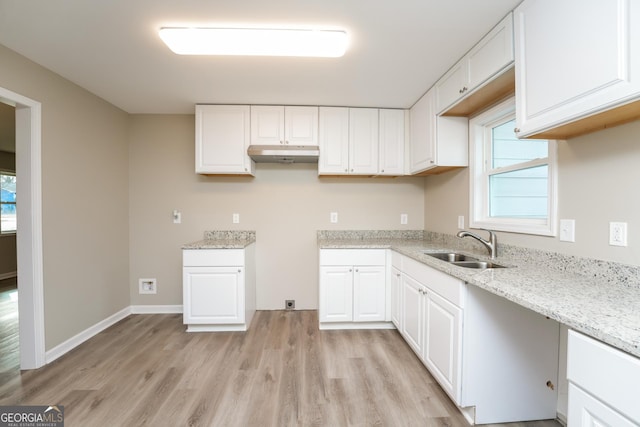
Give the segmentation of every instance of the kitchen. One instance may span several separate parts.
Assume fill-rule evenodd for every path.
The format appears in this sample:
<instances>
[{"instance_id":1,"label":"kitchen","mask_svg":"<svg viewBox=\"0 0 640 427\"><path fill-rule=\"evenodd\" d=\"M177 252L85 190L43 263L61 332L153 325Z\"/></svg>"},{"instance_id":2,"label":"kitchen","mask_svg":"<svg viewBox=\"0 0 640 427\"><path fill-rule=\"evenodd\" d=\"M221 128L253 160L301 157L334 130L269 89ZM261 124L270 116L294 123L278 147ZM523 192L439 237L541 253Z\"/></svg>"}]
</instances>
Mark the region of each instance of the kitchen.
<instances>
[{"instance_id":1,"label":"kitchen","mask_svg":"<svg viewBox=\"0 0 640 427\"><path fill-rule=\"evenodd\" d=\"M468 216L469 170L465 168L429 177L375 178L362 177L318 178L316 165L258 164L255 177L211 177L194 174L194 114L127 114L8 49L1 48L3 72L1 86L43 102L43 214L44 268L46 288L46 350L50 350L127 306L149 306L153 309L177 310L182 302L181 245L201 238L204 230L217 229L257 230L258 239L256 259L258 308L268 310L282 309L284 299L295 299L297 309L317 309L318 266L316 232L322 229L422 229L454 235L458 230L457 217ZM629 183L636 182L638 153L635 137L640 130L638 121L571 139L558 145L558 218L576 219L576 243L561 242L556 238L499 232L499 242L638 266L639 257L634 244L640 237L635 221L640 211L640 202L631 195ZM620 221L629 223L629 247L616 247L608 245L608 222ZM155 296L138 294L138 278L157 277L158 292ZM170 214L177 209L182 213L182 224L173 224ZM60 199L54 190L63 182L69 195ZM329 212L338 212L338 224L329 223ZM407 214L408 224L400 225L400 214ZM231 223L234 212L239 214L239 225ZM461 49L453 64L473 42ZM498 16L479 36L502 17ZM428 88L427 82L415 99ZM442 73L452 64L442 65Z\"/></svg>"}]
</instances>

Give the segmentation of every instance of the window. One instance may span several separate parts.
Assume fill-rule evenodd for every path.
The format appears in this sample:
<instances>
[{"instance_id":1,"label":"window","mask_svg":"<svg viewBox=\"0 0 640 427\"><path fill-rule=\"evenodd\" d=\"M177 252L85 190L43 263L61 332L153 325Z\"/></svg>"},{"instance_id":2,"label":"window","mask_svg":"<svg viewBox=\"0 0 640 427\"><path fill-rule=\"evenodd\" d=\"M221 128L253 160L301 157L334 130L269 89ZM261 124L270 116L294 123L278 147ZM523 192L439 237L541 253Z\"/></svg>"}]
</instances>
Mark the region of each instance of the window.
<instances>
[{"instance_id":1,"label":"window","mask_svg":"<svg viewBox=\"0 0 640 427\"><path fill-rule=\"evenodd\" d=\"M17 229L16 208L16 178L14 174L5 172L0 172L0 233L15 233Z\"/></svg>"},{"instance_id":2,"label":"window","mask_svg":"<svg viewBox=\"0 0 640 427\"><path fill-rule=\"evenodd\" d=\"M556 141L525 139L519 140L514 133L515 123L515 113L514 100L511 98L470 120L470 161L471 227L513 232L551 236L556 234L556 181Z\"/></svg>"}]
</instances>

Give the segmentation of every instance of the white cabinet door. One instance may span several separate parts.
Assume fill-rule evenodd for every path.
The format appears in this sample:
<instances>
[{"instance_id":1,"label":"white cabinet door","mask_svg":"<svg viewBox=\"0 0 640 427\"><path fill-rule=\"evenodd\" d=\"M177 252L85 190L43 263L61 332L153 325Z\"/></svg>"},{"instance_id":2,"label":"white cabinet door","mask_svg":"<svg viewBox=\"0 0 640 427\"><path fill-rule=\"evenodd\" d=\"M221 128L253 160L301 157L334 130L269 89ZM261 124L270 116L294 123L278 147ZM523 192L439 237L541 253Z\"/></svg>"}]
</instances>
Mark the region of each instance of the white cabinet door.
<instances>
[{"instance_id":1,"label":"white cabinet door","mask_svg":"<svg viewBox=\"0 0 640 427\"><path fill-rule=\"evenodd\" d=\"M405 161L404 156L405 134L404 130L405 126L405 110L379 109L379 169L378 173L381 175L404 175L404 165Z\"/></svg>"},{"instance_id":2,"label":"white cabinet door","mask_svg":"<svg viewBox=\"0 0 640 427\"><path fill-rule=\"evenodd\" d=\"M422 357L424 349L424 286L405 274L402 278L402 318L401 323L402 327L401 332L407 342L420 357Z\"/></svg>"},{"instance_id":3,"label":"white cabinet door","mask_svg":"<svg viewBox=\"0 0 640 427\"><path fill-rule=\"evenodd\" d=\"M379 127L378 120L378 109L368 108L349 108L349 173L354 174L377 174L378 170Z\"/></svg>"},{"instance_id":4,"label":"white cabinet door","mask_svg":"<svg viewBox=\"0 0 640 427\"><path fill-rule=\"evenodd\" d=\"M341 107L320 107L319 116L319 136L320 142L318 171L320 175L326 174L330 175L347 174L349 167L349 109Z\"/></svg>"},{"instance_id":5,"label":"white cabinet door","mask_svg":"<svg viewBox=\"0 0 640 427\"><path fill-rule=\"evenodd\" d=\"M244 277L243 268L239 267L183 267L183 288L184 324L240 324L245 322L244 297Z\"/></svg>"},{"instance_id":6,"label":"white cabinet door","mask_svg":"<svg viewBox=\"0 0 640 427\"><path fill-rule=\"evenodd\" d=\"M582 0L525 0L514 12L516 76L516 117L518 136L526 137L620 105L640 97L640 4L634 0L591 0L587 7Z\"/></svg>"},{"instance_id":7,"label":"white cabinet door","mask_svg":"<svg viewBox=\"0 0 640 427\"><path fill-rule=\"evenodd\" d=\"M513 26L513 22L512 13L510 13L483 38L466 56L468 61L469 79L469 91L473 91L484 83L493 76L513 63L514 59Z\"/></svg>"},{"instance_id":8,"label":"white cabinet door","mask_svg":"<svg viewBox=\"0 0 640 427\"><path fill-rule=\"evenodd\" d=\"M251 145L277 145L285 143L285 106L251 106Z\"/></svg>"},{"instance_id":9,"label":"white cabinet door","mask_svg":"<svg viewBox=\"0 0 640 427\"><path fill-rule=\"evenodd\" d=\"M465 95L469 90L469 63L467 58L463 58L450 69L435 85L435 95L437 102L437 112L445 110Z\"/></svg>"},{"instance_id":10,"label":"white cabinet door","mask_svg":"<svg viewBox=\"0 0 640 427\"><path fill-rule=\"evenodd\" d=\"M481 86L492 77L509 66L514 61L513 36L513 23L512 14L510 13L499 23L435 84L436 98L436 113L443 113L459 101Z\"/></svg>"},{"instance_id":11,"label":"white cabinet door","mask_svg":"<svg viewBox=\"0 0 640 427\"><path fill-rule=\"evenodd\" d=\"M410 145L411 151L410 170L412 174L421 173L431 170L435 172L447 170L444 168L463 167L468 165L468 118L462 117L439 116L435 112L435 92L432 88L411 108L410 113L411 126Z\"/></svg>"},{"instance_id":12,"label":"white cabinet door","mask_svg":"<svg viewBox=\"0 0 640 427\"><path fill-rule=\"evenodd\" d=\"M567 423L568 427L637 427L640 425L631 421L613 409L575 385L570 383L569 386L569 401L567 419Z\"/></svg>"},{"instance_id":13,"label":"white cabinet door","mask_svg":"<svg viewBox=\"0 0 640 427\"><path fill-rule=\"evenodd\" d=\"M384 321L386 317L386 283L385 276L386 274L384 266L355 266L353 280L353 301L354 305L353 314L353 321L357 322L378 321Z\"/></svg>"},{"instance_id":14,"label":"white cabinet door","mask_svg":"<svg viewBox=\"0 0 640 427\"><path fill-rule=\"evenodd\" d=\"M392 267L391 271L390 282L390 293L391 303L390 301L391 319L392 322L400 332L401 329L401 316L402 318L401 305L402 288L401 273L396 267Z\"/></svg>"},{"instance_id":15,"label":"white cabinet door","mask_svg":"<svg viewBox=\"0 0 640 427\"><path fill-rule=\"evenodd\" d=\"M319 322L353 322L353 268L346 266L320 266L320 293Z\"/></svg>"},{"instance_id":16,"label":"white cabinet door","mask_svg":"<svg viewBox=\"0 0 640 427\"><path fill-rule=\"evenodd\" d=\"M285 144L298 145L317 146L319 142L318 139L318 107L294 106L285 106Z\"/></svg>"},{"instance_id":17,"label":"white cabinet door","mask_svg":"<svg viewBox=\"0 0 640 427\"><path fill-rule=\"evenodd\" d=\"M433 126L434 106L434 96L435 92L431 88L410 110L410 171L412 174L420 172L432 167L435 162L433 142L435 138L435 130Z\"/></svg>"},{"instance_id":18,"label":"white cabinet door","mask_svg":"<svg viewBox=\"0 0 640 427\"><path fill-rule=\"evenodd\" d=\"M253 175L254 163L247 154L247 150L250 140L250 106L222 105L196 105L196 130L195 134L196 156L196 173L207 174L242 174Z\"/></svg>"},{"instance_id":19,"label":"white cabinet door","mask_svg":"<svg viewBox=\"0 0 640 427\"><path fill-rule=\"evenodd\" d=\"M460 402L458 393L459 387L461 342L462 310L428 289L426 301L425 334L424 362L448 394L453 397L455 402Z\"/></svg>"}]
</instances>

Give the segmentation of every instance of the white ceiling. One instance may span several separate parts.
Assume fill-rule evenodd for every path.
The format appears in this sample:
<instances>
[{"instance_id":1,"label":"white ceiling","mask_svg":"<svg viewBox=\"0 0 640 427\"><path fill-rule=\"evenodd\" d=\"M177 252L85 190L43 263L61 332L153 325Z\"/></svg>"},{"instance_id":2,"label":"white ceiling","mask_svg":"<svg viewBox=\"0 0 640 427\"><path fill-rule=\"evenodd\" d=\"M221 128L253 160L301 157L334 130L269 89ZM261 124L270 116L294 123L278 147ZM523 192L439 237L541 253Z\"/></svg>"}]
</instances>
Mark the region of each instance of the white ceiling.
<instances>
[{"instance_id":1,"label":"white ceiling","mask_svg":"<svg viewBox=\"0 0 640 427\"><path fill-rule=\"evenodd\" d=\"M404 108L410 107L442 74L521 0L100 0L0 0L0 43L55 72L130 113L193 113L195 103L319 105ZM349 32L351 44L343 58L192 57L175 55L158 39L157 30L164 26L270 26L279 25L342 28Z\"/></svg>"}]
</instances>

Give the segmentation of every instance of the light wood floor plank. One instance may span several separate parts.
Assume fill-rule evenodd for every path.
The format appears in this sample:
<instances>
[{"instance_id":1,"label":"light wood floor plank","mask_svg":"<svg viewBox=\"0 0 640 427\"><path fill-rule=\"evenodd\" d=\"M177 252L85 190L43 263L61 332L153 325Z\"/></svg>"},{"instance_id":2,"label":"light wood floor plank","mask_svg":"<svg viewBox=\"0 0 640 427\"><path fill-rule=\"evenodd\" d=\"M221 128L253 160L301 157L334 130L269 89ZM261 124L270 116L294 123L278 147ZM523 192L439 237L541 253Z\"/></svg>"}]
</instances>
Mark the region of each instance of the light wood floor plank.
<instances>
[{"instance_id":1,"label":"light wood floor plank","mask_svg":"<svg viewBox=\"0 0 640 427\"><path fill-rule=\"evenodd\" d=\"M181 315L133 315L114 325L51 364L38 370L20 372L15 362L16 354L4 356L17 339L9 324L0 325L3 354L0 360L0 405L26 404L64 404L67 425L87 427L110 425L161 426L319 426L432 426L467 427L466 421L397 332L392 330L366 331L319 331L316 311L259 311L248 332L185 333ZM512 427L549 427L558 425L554 420L536 423L514 423Z\"/></svg>"}]
</instances>

